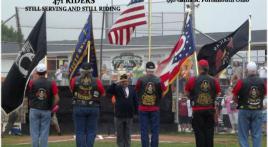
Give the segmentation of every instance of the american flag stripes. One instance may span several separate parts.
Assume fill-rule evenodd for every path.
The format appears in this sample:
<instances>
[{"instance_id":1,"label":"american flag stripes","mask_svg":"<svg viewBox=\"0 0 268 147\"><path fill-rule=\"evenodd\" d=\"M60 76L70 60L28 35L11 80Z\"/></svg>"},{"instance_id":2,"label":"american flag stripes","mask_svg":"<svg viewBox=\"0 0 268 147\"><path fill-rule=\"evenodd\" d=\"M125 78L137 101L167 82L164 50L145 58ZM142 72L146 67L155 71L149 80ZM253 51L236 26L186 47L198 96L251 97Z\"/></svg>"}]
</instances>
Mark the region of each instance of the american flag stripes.
<instances>
[{"instance_id":1,"label":"american flag stripes","mask_svg":"<svg viewBox=\"0 0 268 147\"><path fill-rule=\"evenodd\" d=\"M183 32L175 46L169 56L163 61L159 64L157 69L156 72L157 75L160 76L161 81L164 83L164 92L165 94L168 90L169 85L175 80L180 70L181 66L186 59L194 53L195 49L194 40L192 32L192 23L191 16L188 14L186 19Z\"/></svg>"},{"instance_id":2,"label":"american flag stripes","mask_svg":"<svg viewBox=\"0 0 268 147\"><path fill-rule=\"evenodd\" d=\"M114 24L111 28L108 34L108 36L110 44L125 45L127 45L129 42L131 38L131 36L135 29L135 27L145 24L146 24L145 10L144 5L144 0L131 0L131 1L127 7L127 9L123 11L117 19Z\"/></svg>"}]
</instances>

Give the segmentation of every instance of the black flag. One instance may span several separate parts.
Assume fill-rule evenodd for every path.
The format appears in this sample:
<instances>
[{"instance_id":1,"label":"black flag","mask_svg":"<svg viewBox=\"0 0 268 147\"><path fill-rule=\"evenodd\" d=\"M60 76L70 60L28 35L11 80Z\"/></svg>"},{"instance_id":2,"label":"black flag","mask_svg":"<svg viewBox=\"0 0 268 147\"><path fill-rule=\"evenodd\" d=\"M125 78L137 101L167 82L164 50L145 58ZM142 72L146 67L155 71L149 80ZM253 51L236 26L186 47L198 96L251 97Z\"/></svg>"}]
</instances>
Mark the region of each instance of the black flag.
<instances>
[{"instance_id":1,"label":"black flag","mask_svg":"<svg viewBox=\"0 0 268 147\"><path fill-rule=\"evenodd\" d=\"M226 37L219 40L213 43L205 45L201 48L198 54L198 60L204 59L208 61L209 63L209 74L213 76L217 75L217 74L228 66L230 62L230 58L240 50L247 46L248 45L249 37L249 20L248 20L242 24L238 29Z\"/></svg>"},{"instance_id":2,"label":"black flag","mask_svg":"<svg viewBox=\"0 0 268 147\"><path fill-rule=\"evenodd\" d=\"M21 105L23 100L25 88L29 77L32 71L39 62L39 61L43 59L47 53L46 27L46 13L44 12L41 17L36 24L25 42L15 61L7 75L7 76L2 86L2 107L6 113L10 113Z\"/></svg>"}]
</instances>

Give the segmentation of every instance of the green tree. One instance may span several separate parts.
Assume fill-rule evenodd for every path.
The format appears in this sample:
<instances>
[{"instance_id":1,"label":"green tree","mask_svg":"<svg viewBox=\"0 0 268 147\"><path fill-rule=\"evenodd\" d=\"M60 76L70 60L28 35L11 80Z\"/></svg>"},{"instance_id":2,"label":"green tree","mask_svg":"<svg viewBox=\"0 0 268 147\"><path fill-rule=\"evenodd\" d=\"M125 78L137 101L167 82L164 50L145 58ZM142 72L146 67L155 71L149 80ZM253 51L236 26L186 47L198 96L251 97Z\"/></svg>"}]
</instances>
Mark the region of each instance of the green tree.
<instances>
[{"instance_id":1,"label":"green tree","mask_svg":"<svg viewBox=\"0 0 268 147\"><path fill-rule=\"evenodd\" d=\"M18 31L16 31L11 25L10 27L4 24L3 23L2 21L1 26L2 31L1 33L2 37L2 41L8 41L15 42L19 40L17 39L23 40L23 36L22 33L18 33Z\"/></svg>"}]
</instances>

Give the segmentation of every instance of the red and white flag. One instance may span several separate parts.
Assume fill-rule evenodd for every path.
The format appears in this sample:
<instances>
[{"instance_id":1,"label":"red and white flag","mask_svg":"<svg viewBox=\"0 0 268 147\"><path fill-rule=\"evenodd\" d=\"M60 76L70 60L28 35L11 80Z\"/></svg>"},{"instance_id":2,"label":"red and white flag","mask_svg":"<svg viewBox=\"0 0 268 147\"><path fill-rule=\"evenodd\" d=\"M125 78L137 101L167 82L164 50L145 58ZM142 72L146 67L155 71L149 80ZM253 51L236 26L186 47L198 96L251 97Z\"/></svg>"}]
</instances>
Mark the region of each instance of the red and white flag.
<instances>
[{"instance_id":1,"label":"red and white flag","mask_svg":"<svg viewBox=\"0 0 268 147\"><path fill-rule=\"evenodd\" d=\"M131 1L127 7L127 9L123 11L117 19L116 21L111 28L108 34L108 36L110 44L125 45L127 45L129 42L134 31L136 26L140 26L141 25L146 24L145 10L144 5L144 0L131 0Z\"/></svg>"},{"instance_id":2,"label":"red and white flag","mask_svg":"<svg viewBox=\"0 0 268 147\"><path fill-rule=\"evenodd\" d=\"M183 32L175 46L168 57L158 65L158 67L156 71L156 73L160 78L162 83L164 83L164 92L165 94L168 90L169 85L173 83L177 76L184 61L190 56L194 53L195 49L194 38L193 39L192 22L191 17L188 13L185 23Z\"/></svg>"}]
</instances>

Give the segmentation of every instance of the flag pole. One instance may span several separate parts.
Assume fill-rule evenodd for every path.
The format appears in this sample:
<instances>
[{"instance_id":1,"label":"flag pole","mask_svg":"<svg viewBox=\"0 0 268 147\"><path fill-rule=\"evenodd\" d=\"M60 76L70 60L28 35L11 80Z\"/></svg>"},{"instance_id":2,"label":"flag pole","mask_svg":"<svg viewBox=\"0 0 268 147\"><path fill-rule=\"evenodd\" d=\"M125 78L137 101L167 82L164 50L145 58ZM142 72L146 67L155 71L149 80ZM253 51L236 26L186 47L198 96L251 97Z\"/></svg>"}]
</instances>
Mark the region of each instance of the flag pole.
<instances>
[{"instance_id":1,"label":"flag pole","mask_svg":"<svg viewBox=\"0 0 268 147\"><path fill-rule=\"evenodd\" d=\"M48 64L47 53L44 58L44 62L45 66L47 69L48 72ZM44 76L47 78L48 77L48 73ZM43 12L46 14L46 11Z\"/></svg>"},{"instance_id":2,"label":"flag pole","mask_svg":"<svg viewBox=\"0 0 268 147\"><path fill-rule=\"evenodd\" d=\"M90 50L91 42L89 40L87 43L87 52L88 50L87 58L87 62L90 63Z\"/></svg>"},{"instance_id":3,"label":"flag pole","mask_svg":"<svg viewBox=\"0 0 268 147\"><path fill-rule=\"evenodd\" d=\"M148 32L149 30L148 35L148 52L149 50L148 55L148 60L151 61L151 17L152 13L151 15L152 11L151 13L152 9L151 11L152 7L151 9L152 5L151 7L152 1L153 0L148 0L148 12L149 10L148 15Z\"/></svg>"},{"instance_id":4,"label":"flag pole","mask_svg":"<svg viewBox=\"0 0 268 147\"><path fill-rule=\"evenodd\" d=\"M22 48L22 39L21 35L22 35L21 27L19 15L19 8L17 7L15 7L15 12L16 12L15 16L16 18L17 32L18 32L17 39L19 47L19 50L23 49Z\"/></svg>"},{"instance_id":5,"label":"flag pole","mask_svg":"<svg viewBox=\"0 0 268 147\"><path fill-rule=\"evenodd\" d=\"M102 61L103 47L103 39L104 25L105 11L103 11L102 18L102 24L101 37L100 52L100 62L99 69L99 73L100 77L99 75L100 79L101 79L102 74L101 76L102 65Z\"/></svg>"},{"instance_id":6,"label":"flag pole","mask_svg":"<svg viewBox=\"0 0 268 147\"><path fill-rule=\"evenodd\" d=\"M250 62L251 58L250 59L251 51L251 32L252 28L250 27L252 27L251 20L251 15L249 15L249 31L248 44L248 62Z\"/></svg>"},{"instance_id":7,"label":"flag pole","mask_svg":"<svg viewBox=\"0 0 268 147\"><path fill-rule=\"evenodd\" d=\"M190 7L190 14L192 17L192 28L195 28L195 3L193 2L191 2ZM198 70L197 55L195 50L194 52L194 56L195 64L196 71L196 75L198 75L199 71ZM195 31L193 31L193 35L195 39L195 37ZM195 42L195 41L194 39L194 44Z\"/></svg>"},{"instance_id":8,"label":"flag pole","mask_svg":"<svg viewBox=\"0 0 268 147\"><path fill-rule=\"evenodd\" d=\"M87 41L87 53L88 51L87 58L87 62L90 63L90 54L91 42L89 41ZM87 21L92 21L92 11L90 11L90 20ZM92 26L93 25L89 26L92 27ZM92 36L91 35L91 37L92 37Z\"/></svg>"},{"instance_id":9,"label":"flag pole","mask_svg":"<svg viewBox=\"0 0 268 147\"><path fill-rule=\"evenodd\" d=\"M47 54L44 59L44 63L46 68L48 69L48 65L47 56ZM48 74L46 74L45 76L47 79L48 75Z\"/></svg>"}]
</instances>

